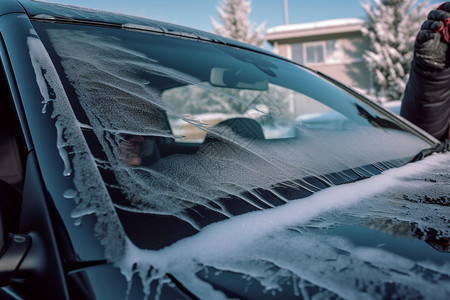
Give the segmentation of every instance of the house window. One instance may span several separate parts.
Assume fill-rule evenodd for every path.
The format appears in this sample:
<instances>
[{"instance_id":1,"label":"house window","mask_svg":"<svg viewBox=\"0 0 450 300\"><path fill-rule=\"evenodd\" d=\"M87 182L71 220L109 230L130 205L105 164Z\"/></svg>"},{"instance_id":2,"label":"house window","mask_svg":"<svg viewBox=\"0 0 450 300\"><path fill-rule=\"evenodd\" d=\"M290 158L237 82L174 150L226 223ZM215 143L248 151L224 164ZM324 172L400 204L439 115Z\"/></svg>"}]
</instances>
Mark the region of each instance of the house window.
<instances>
[{"instance_id":1,"label":"house window","mask_svg":"<svg viewBox=\"0 0 450 300\"><path fill-rule=\"evenodd\" d=\"M292 60L301 64L304 64L303 53L303 44L301 43L297 43L295 44L291 44L290 50L291 58Z\"/></svg>"},{"instance_id":2,"label":"house window","mask_svg":"<svg viewBox=\"0 0 450 300\"><path fill-rule=\"evenodd\" d=\"M306 53L305 59L305 63L307 64L322 63L325 61L325 58L324 43L320 42L321 43L309 43L304 45L305 49L305 55Z\"/></svg>"},{"instance_id":3,"label":"house window","mask_svg":"<svg viewBox=\"0 0 450 300\"><path fill-rule=\"evenodd\" d=\"M292 60L305 65L324 64L349 63L350 62L361 61L363 49L362 44L362 38L351 38L327 40L323 41L299 43L291 44L291 54Z\"/></svg>"}]
</instances>

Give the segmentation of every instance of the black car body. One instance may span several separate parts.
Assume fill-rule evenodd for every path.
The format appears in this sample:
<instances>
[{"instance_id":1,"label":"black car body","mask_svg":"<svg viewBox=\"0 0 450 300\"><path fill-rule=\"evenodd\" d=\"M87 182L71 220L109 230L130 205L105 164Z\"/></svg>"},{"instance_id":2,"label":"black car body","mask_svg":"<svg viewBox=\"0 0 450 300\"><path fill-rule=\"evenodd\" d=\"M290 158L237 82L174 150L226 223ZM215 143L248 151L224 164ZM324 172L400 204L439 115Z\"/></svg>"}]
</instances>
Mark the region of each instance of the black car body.
<instances>
[{"instance_id":1,"label":"black car body","mask_svg":"<svg viewBox=\"0 0 450 300\"><path fill-rule=\"evenodd\" d=\"M444 153L448 146L332 79L257 48L200 31L149 20L84 9L24 0L1 0L0 5L1 110L0 187L1 222L0 299L210 299L233 298L255 299L342 298L409 298L448 299L450 295L449 218L449 155ZM136 164L127 160L134 157L136 146L142 156ZM138 145L133 137L141 137Z\"/></svg>"}]
</instances>

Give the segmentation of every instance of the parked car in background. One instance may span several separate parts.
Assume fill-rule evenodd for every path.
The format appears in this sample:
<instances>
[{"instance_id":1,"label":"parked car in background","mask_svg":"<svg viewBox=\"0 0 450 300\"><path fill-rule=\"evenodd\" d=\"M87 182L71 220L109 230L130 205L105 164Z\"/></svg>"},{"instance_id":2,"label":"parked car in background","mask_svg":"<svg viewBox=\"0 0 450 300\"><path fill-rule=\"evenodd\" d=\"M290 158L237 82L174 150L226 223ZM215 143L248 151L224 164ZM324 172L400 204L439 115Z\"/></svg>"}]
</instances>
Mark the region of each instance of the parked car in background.
<instances>
[{"instance_id":1,"label":"parked car in background","mask_svg":"<svg viewBox=\"0 0 450 300\"><path fill-rule=\"evenodd\" d=\"M0 127L0 299L179 299L418 298L448 299L450 295L449 214L449 155L443 152L449 147L405 120L325 76L266 51L208 33L156 21L67 6L24 0L2 0L0 7L1 108Z\"/></svg>"}]
</instances>

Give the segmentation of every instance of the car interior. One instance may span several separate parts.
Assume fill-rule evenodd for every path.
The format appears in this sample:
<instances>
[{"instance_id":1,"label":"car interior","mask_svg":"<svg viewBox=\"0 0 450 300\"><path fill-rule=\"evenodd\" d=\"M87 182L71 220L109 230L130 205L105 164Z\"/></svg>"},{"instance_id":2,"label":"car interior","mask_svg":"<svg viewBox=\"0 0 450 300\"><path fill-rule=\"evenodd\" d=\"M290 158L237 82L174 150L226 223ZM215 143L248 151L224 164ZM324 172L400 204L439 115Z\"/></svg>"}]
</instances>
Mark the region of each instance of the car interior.
<instances>
[{"instance_id":1,"label":"car interior","mask_svg":"<svg viewBox=\"0 0 450 300\"><path fill-rule=\"evenodd\" d=\"M0 93L2 97L0 104L0 200L0 218L3 222L4 232L18 232L20 216L24 175L24 167L23 163L24 159L22 141L17 129L18 124L15 112L12 106L11 95L7 83L3 67L0 63Z\"/></svg>"}]
</instances>

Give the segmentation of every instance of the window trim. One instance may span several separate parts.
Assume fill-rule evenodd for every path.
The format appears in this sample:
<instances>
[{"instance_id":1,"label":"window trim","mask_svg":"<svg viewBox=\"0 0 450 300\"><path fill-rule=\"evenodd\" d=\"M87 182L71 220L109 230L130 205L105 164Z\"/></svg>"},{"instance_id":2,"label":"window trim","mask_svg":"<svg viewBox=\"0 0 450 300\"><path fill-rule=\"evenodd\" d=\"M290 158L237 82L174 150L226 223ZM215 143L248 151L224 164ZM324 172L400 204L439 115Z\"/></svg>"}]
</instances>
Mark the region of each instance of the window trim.
<instances>
[{"instance_id":1,"label":"window trim","mask_svg":"<svg viewBox=\"0 0 450 300\"><path fill-rule=\"evenodd\" d=\"M327 57L326 48L326 41L318 41L314 42L307 42L303 43L303 60L307 65L320 64L326 64ZM314 49L314 59L319 58L320 58L319 51L315 51L316 50L318 46L320 46L322 54L322 60L320 61L316 61L312 62L308 61L308 48L312 48Z\"/></svg>"}]
</instances>

